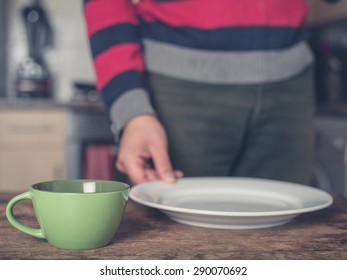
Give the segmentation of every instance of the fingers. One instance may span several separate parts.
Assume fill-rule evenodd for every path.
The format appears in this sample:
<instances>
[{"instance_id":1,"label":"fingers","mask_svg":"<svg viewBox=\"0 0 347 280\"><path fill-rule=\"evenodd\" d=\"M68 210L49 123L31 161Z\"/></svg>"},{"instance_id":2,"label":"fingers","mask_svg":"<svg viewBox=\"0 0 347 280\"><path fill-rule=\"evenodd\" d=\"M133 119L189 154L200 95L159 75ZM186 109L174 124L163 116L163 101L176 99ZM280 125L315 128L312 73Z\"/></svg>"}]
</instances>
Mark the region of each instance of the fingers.
<instances>
[{"instance_id":1,"label":"fingers","mask_svg":"<svg viewBox=\"0 0 347 280\"><path fill-rule=\"evenodd\" d=\"M150 181L162 180L162 178L161 178L156 170L152 168L147 168L149 169L145 169L146 176L149 182ZM183 172L179 170L175 170L173 171L175 179L175 180L183 177Z\"/></svg>"},{"instance_id":2,"label":"fingers","mask_svg":"<svg viewBox=\"0 0 347 280\"><path fill-rule=\"evenodd\" d=\"M132 182L134 184L139 184L147 181L147 177L145 171L145 170L141 163L135 163L137 162L132 160L128 163L127 161L123 162L117 161L116 165L118 170L126 174Z\"/></svg>"},{"instance_id":3,"label":"fingers","mask_svg":"<svg viewBox=\"0 0 347 280\"><path fill-rule=\"evenodd\" d=\"M174 170L175 177L178 179L184 177L184 173L180 170Z\"/></svg>"},{"instance_id":4,"label":"fingers","mask_svg":"<svg viewBox=\"0 0 347 280\"><path fill-rule=\"evenodd\" d=\"M138 161L135 165L136 159L132 160L125 160L123 161L118 159L116 163L116 167L119 171L128 175L130 179L134 184L138 184L146 182L151 181L163 180L169 183L175 182L178 178L182 178L184 176L183 172L179 170L175 170L171 171L173 174L174 180L172 181L166 179L162 176L158 174L160 173L152 166L148 165L148 160Z\"/></svg>"},{"instance_id":5,"label":"fingers","mask_svg":"<svg viewBox=\"0 0 347 280\"><path fill-rule=\"evenodd\" d=\"M146 178L150 181L153 181L160 180L160 178L158 174L155 169L150 168L146 168L148 169L145 169Z\"/></svg>"},{"instance_id":6,"label":"fingers","mask_svg":"<svg viewBox=\"0 0 347 280\"><path fill-rule=\"evenodd\" d=\"M119 160L117 160L115 165L116 169L123 173L126 173L126 169L122 162Z\"/></svg>"},{"instance_id":7,"label":"fingers","mask_svg":"<svg viewBox=\"0 0 347 280\"><path fill-rule=\"evenodd\" d=\"M165 146L157 145L156 147L150 150L152 155L152 159L154 164L154 167L157 173L158 178L165 181L169 183L175 183L177 179L183 177L183 172L179 170L174 170L171 163L169 156L169 155Z\"/></svg>"},{"instance_id":8,"label":"fingers","mask_svg":"<svg viewBox=\"0 0 347 280\"><path fill-rule=\"evenodd\" d=\"M121 172L127 174L130 179L136 184L148 181L159 180L164 180L170 183L174 183L176 179L183 176L182 172L173 170L167 149L167 140L165 131L159 121L153 116L145 115L141 115L130 120L124 128L120 145L118 157L116 164L117 169ZM152 159L153 164L150 166L147 162Z\"/></svg>"},{"instance_id":9,"label":"fingers","mask_svg":"<svg viewBox=\"0 0 347 280\"><path fill-rule=\"evenodd\" d=\"M153 147L150 151L152 155L152 158L154 165L159 177L163 180L169 183L173 183L176 181L176 177L171 164L168 153L166 149L167 148L162 145L156 145L156 147Z\"/></svg>"}]
</instances>

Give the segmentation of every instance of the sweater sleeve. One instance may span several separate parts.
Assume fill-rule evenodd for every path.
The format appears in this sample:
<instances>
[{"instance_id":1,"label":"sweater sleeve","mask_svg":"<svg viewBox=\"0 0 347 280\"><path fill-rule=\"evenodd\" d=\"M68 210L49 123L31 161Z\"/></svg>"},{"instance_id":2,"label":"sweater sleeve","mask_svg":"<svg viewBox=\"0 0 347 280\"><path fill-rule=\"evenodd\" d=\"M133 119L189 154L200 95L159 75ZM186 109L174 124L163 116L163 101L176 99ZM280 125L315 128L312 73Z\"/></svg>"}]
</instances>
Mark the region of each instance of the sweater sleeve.
<instances>
[{"instance_id":1,"label":"sweater sleeve","mask_svg":"<svg viewBox=\"0 0 347 280\"><path fill-rule=\"evenodd\" d=\"M142 114L155 114L150 102L143 75L144 71L144 60L141 45L141 38L136 13L136 9L130 0L84 0L84 13L97 81L97 87L102 94L104 102L109 113L112 124L112 129L118 141L120 131L122 130L127 121L136 116Z\"/></svg>"}]
</instances>

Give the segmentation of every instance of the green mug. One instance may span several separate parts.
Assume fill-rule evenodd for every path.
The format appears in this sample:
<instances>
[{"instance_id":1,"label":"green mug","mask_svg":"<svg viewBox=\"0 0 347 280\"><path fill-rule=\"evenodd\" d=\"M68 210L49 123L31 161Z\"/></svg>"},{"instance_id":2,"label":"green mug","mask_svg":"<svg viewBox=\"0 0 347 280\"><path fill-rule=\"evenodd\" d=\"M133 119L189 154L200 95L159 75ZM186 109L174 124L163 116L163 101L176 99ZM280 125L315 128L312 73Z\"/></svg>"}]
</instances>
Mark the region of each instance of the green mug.
<instances>
[{"instance_id":1,"label":"green mug","mask_svg":"<svg viewBox=\"0 0 347 280\"><path fill-rule=\"evenodd\" d=\"M27 234L40 238L44 238L52 245L58 248L67 249L92 249L101 247L109 244L116 232L122 219L128 199L130 186L124 183L114 181L92 180L59 180L38 183L31 186L30 190L15 197L10 200L7 206L6 215L10 223L17 229ZM15 204L23 200L32 200L35 213L40 228L34 228L24 225L15 218L13 211Z\"/></svg>"}]
</instances>

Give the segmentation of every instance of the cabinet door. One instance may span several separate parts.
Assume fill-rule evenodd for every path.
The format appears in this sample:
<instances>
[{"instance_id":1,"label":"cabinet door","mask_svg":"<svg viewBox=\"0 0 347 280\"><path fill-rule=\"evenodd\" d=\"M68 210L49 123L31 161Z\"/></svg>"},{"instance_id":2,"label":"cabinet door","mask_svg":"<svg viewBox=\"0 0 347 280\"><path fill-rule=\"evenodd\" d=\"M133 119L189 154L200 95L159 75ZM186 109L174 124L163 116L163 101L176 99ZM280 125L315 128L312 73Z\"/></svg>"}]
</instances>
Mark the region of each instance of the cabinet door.
<instances>
[{"instance_id":1,"label":"cabinet door","mask_svg":"<svg viewBox=\"0 0 347 280\"><path fill-rule=\"evenodd\" d=\"M0 147L19 147L24 145L29 146L39 146L42 148L65 143L65 133L66 113L62 110L36 110L32 109L12 110L0 110Z\"/></svg>"},{"instance_id":2,"label":"cabinet door","mask_svg":"<svg viewBox=\"0 0 347 280\"><path fill-rule=\"evenodd\" d=\"M0 112L0 191L19 191L28 190L31 184L42 181L61 179L66 178L65 163L66 156L65 149L65 135L66 111L58 109L2 109Z\"/></svg>"},{"instance_id":3,"label":"cabinet door","mask_svg":"<svg viewBox=\"0 0 347 280\"><path fill-rule=\"evenodd\" d=\"M32 184L43 181L62 179L66 178L65 161L65 155L63 151L63 147L52 147L49 149L32 149L28 148L10 149L0 149L0 191L9 191L13 192L30 190L28 189Z\"/></svg>"}]
</instances>

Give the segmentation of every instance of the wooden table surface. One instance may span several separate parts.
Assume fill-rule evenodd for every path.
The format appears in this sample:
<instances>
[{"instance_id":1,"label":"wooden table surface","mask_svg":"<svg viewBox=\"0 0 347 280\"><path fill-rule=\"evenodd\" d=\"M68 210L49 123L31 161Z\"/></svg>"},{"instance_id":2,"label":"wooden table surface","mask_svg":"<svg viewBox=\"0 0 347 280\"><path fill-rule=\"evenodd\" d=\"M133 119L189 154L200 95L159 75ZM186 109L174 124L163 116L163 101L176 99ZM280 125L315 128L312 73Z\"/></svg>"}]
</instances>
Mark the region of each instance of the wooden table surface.
<instances>
[{"instance_id":1,"label":"wooden table surface","mask_svg":"<svg viewBox=\"0 0 347 280\"><path fill-rule=\"evenodd\" d=\"M10 198L16 195L12 193L0 193L0 259L112 259L146 260L161 259L177 259L181 260L192 259L198 260L205 259L237 259L241 260L260 259L272 260L279 259L328 259L342 259L347 260L347 199L336 196L333 205L328 208L318 211L301 215L288 224L282 226L265 229L249 230L225 230L201 228L180 224L172 221L159 211L129 201L122 223L111 244L102 248L91 250L65 250L54 248L44 240L29 236L13 228L5 217L5 208ZM27 225L37 227L37 223L30 201L23 201L14 208L15 216Z\"/></svg>"}]
</instances>

